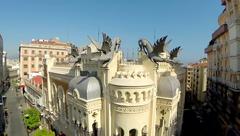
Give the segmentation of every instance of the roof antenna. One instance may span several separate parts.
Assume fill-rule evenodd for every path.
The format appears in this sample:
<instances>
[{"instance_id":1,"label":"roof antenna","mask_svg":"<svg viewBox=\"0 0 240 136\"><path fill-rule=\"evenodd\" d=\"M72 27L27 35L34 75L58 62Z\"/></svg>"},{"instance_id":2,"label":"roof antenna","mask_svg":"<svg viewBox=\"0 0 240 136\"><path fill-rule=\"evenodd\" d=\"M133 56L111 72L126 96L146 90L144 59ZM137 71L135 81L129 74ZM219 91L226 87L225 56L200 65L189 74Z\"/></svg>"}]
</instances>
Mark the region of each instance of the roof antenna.
<instances>
[{"instance_id":1,"label":"roof antenna","mask_svg":"<svg viewBox=\"0 0 240 136\"><path fill-rule=\"evenodd\" d=\"M154 40L153 42L155 42L156 38L156 29L154 27L154 38L153 36Z\"/></svg>"},{"instance_id":2,"label":"roof antenna","mask_svg":"<svg viewBox=\"0 0 240 136\"><path fill-rule=\"evenodd\" d=\"M100 32L100 28L98 26L98 41L99 43Z\"/></svg>"},{"instance_id":3,"label":"roof antenna","mask_svg":"<svg viewBox=\"0 0 240 136\"><path fill-rule=\"evenodd\" d=\"M132 48L132 59L135 60L134 48Z\"/></svg>"}]
</instances>

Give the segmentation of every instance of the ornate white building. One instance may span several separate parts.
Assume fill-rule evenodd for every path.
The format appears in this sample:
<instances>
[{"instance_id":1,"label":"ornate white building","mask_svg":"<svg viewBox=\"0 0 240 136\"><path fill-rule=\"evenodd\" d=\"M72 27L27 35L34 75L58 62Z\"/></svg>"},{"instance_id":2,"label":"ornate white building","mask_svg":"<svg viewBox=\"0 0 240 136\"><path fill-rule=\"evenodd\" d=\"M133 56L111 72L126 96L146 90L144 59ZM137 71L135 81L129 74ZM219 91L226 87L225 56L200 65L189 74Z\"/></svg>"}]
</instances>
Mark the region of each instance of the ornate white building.
<instances>
[{"instance_id":1,"label":"ornate white building","mask_svg":"<svg viewBox=\"0 0 240 136\"><path fill-rule=\"evenodd\" d=\"M113 47L108 50L103 48L106 44L104 39L101 50L98 44L94 42L85 48L76 59L79 63L69 63L64 65L55 64L55 58L50 58L46 56L45 69L44 74L45 84L43 89L46 97L46 114L50 114L47 119L58 131L62 131L68 135L120 136L138 136L142 135L157 136L165 136L180 135L182 119L184 99L178 78L175 69L180 66L168 60L171 55L167 51L161 52L161 57L164 61L152 61L148 54L144 51L140 51L138 60L134 62L124 61L122 52L117 48L120 44L117 38L112 43Z\"/></svg>"}]
</instances>

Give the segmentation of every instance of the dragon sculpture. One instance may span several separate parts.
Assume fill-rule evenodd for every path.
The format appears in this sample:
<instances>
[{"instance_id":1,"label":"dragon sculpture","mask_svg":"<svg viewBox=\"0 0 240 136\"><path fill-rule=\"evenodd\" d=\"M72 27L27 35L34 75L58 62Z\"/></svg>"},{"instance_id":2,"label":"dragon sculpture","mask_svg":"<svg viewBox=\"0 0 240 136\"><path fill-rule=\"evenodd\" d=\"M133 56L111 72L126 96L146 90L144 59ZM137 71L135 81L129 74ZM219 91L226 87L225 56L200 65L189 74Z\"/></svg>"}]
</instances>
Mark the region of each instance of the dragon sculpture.
<instances>
[{"instance_id":1,"label":"dragon sculpture","mask_svg":"<svg viewBox=\"0 0 240 136\"><path fill-rule=\"evenodd\" d=\"M113 42L112 40L107 34L103 33L103 41L100 49L99 47L100 47L98 42L89 37L89 38L91 41L96 47L99 52L101 52L100 56L93 58L90 60L97 61L103 62L103 64L110 61L114 52L118 51L120 47L121 41L122 40L118 37L114 38ZM71 49L71 53L68 55L71 56L75 59L75 64L80 63L81 63L81 57L79 53L78 49L74 44L70 43Z\"/></svg>"},{"instance_id":2,"label":"dragon sculpture","mask_svg":"<svg viewBox=\"0 0 240 136\"><path fill-rule=\"evenodd\" d=\"M170 52L168 56L164 58L160 56L160 53L164 53L164 52L168 53L168 51L166 49L166 45L170 43L171 41L166 42L167 36L163 36L165 37L162 37L155 42L153 46L152 45L147 39L140 39L138 42L140 49L140 51L144 51L144 52L150 59L152 61L156 63L159 62L173 62L174 58L176 58L177 57L179 52L181 48L180 46L175 48L171 51Z\"/></svg>"},{"instance_id":3,"label":"dragon sculpture","mask_svg":"<svg viewBox=\"0 0 240 136\"><path fill-rule=\"evenodd\" d=\"M181 48L180 46L179 46L175 48L170 51L170 58L169 56L170 60L172 60L177 57L179 52Z\"/></svg>"},{"instance_id":4,"label":"dragon sculpture","mask_svg":"<svg viewBox=\"0 0 240 136\"><path fill-rule=\"evenodd\" d=\"M97 50L101 52L101 55L95 58L94 58L90 60L99 61L103 62L103 64L110 61L114 52L119 50L121 42L121 39L118 37L114 38L113 42L112 40L106 33L102 33L103 39L101 48L98 47L100 47L98 43L98 42L94 41L96 40L91 39L91 42L96 46Z\"/></svg>"},{"instance_id":5,"label":"dragon sculpture","mask_svg":"<svg viewBox=\"0 0 240 136\"><path fill-rule=\"evenodd\" d=\"M78 63L81 63L81 59L78 49L74 44L70 43L71 49L71 53L68 55L71 56L75 59L77 60L75 62L74 65Z\"/></svg>"}]
</instances>

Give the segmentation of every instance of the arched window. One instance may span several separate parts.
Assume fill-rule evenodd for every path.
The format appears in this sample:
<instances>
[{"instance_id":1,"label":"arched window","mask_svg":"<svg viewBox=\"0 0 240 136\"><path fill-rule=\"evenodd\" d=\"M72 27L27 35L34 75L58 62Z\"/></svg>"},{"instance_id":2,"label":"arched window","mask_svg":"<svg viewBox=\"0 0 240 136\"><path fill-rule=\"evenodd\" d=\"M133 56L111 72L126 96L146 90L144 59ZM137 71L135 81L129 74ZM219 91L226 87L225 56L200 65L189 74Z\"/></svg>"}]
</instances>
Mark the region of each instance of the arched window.
<instances>
[{"instance_id":1,"label":"arched window","mask_svg":"<svg viewBox=\"0 0 240 136\"><path fill-rule=\"evenodd\" d=\"M137 130L135 129L131 129L129 132L129 136L137 136Z\"/></svg>"},{"instance_id":2,"label":"arched window","mask_svg":"<svg viewBox=\"0 0 240 136\"><path fill-rule=\"evenodd\" d=\"M126 98L126 102L131 103L132 103L132 101L131 94L128 92L125 93Z\"/></svg>"},{"instance_id":3,"label":"arched window","mask_svg":"<svg viewBox=\"0 0 240 136\"><path fill-rule=\"evenodd\" d=\"M97 122L94 122L92 125L93 132L93 136L98 136L98 133Z\"/></svg>"},{"instance_id":4,"label":"arched window","mask_svg":"<svg viewBox=\"0 0 240 136\"><path fill-rule=\"evenodd\" d=\"M60 85L59 87L58 85L58 89L57 93L58 91L57 98L58 104L59 114L63 117L65 117L66 112L65 114L66 111L65 106L65 93L64 88Z\"/></svg>"},{"instance_id":5,"label":"arched window","mask_svg":"<svg viewBox=\"0 0 240 136\"><path fill-rule=\"evenodd\" d=\"M57 87L55 83L52 84L51 98L51 102L52 108L55 114L58 112L57 102L58 104L57 99Z\"/></svg>"},{"instance_id":6,"label":"arched window","mask_svg":"<svg viewBox=\"0 0 240 136\"><path fill-rule=\"evenodd\" d=\"M118 101L120 102L124 101L122 99L122 92L120 91L117 92Z\"/></svg>"},{"instance_id":7,"label":"arched window","mask_svg":"<svg viewBox=\"0 0 240 136\"><path fill-rule=\"evenodd\" d=\"M124 136L124 130L120 127L118 127L116 131L116 132L115 136Z\"/></svg>"},{"instance_id":8,"label":"arched window","mask_svg":"<svg viewBox=\"0 0 240 136\"><path fill-rule=\"evenodd\" d=\"M142 91L143 101L147 100L146 99L146 92L144 91L143 93Z\"/></svg>"},{"instance_id":9,"label":"arched window","mask_svg":"<svg viewBox=\"0 0 240 136\"><path fill-rule=\"evenodd\" d=\"M76 99L80 99L80 95L78 90L75 88L73 91L73 97Z\"/></svg>"},{"instance_id":10,"label":"arched window","mask_svg":"<svg viewBox=\"0 0 240 136\"><path fill-rule=\"evenodd\" d=\"M145 125L142 129L142 136L147 136L147 126Z\"/></svg>"},{"instance_id":11,"label":"arched window","mask_svg":"<svg viewBox=\"0 0 240 136\"><path fill-rule=\"evenodd\" d=\"M140 101L139 94L138 92L134 92L135 98L135 102L139 102Z\"/></svg>"}]
</instances>

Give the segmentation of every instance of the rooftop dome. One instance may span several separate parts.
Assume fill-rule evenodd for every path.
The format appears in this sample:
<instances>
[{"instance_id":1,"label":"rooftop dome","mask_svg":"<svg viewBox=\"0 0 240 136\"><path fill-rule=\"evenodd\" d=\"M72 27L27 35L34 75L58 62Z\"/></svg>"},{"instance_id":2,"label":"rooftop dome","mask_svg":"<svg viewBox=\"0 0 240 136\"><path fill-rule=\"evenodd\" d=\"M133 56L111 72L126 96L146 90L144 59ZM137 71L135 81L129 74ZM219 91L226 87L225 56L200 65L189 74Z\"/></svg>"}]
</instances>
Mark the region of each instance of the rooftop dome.
<instances>
[{"instance_id":1,"label":"rooftop dome","mask_svg":"<svg viewBox=\"0 0 240 136\"><path fill-rule=\"evenodd\" d=\"M160 77L159 81L158 82L158 87L157 96L164 97L172 98L177 95L176 94L176 93L179 88L180 88L180 84L179 80L175 77L171 76L163 76L165 77Z\"/></svg>"},{"instance_id":2,"label":"rooftop dome","mask_svg":"<svg viewBox=\"0 0 240 136\"><path fill-rule=\"evenodd\" d=\"M70 81L69 86L70 91L73 91L75 89L77 90L80 96L80 98L87 100L98 98L102 97L101 96L101 88L99 80L95 77L81 76L79 76L74 78Z\"/></svg>"}]
</instances>

